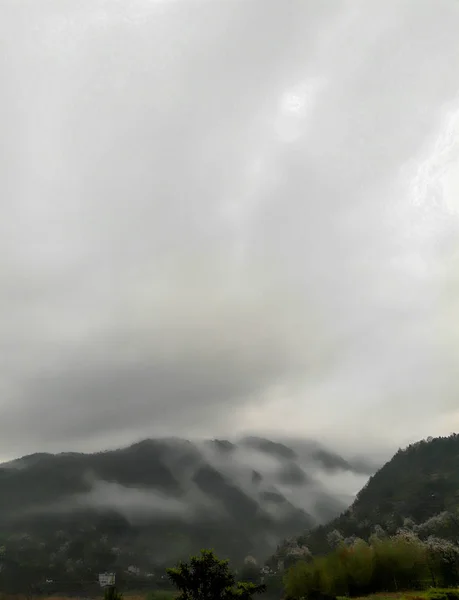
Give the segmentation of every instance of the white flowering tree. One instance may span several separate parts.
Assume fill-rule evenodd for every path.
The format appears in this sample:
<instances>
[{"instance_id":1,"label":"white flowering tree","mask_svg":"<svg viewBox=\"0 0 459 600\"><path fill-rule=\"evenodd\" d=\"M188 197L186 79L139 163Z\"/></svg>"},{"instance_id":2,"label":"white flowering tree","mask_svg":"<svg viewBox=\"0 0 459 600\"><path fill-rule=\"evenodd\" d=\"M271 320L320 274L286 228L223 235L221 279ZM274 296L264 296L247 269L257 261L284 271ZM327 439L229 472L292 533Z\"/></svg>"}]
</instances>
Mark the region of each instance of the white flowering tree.
<instances>
[{"instance_id":1,"label":"white flowering tree","mask_svg":"<svg viewBox=\"0 0 459 600\"><path fill-rule=\"evenodd\" d=\"M432 578L433 585L443 585L447 586L456 584L458 579L459 553L459 547L452 542L444 539L433 536L429 536L425 543L427 564Z\"/></svg>"},{"instance_id":2,"label":"white flowering tree","mask_svg":"<svg viewBox=\"0 0 459 600\"><path fill-rule=\"evenodd\" d=\"M340 544L344 543L344 539L342 533L336 529L333 530L327 534L327 542L329 546L333 549L337 548Z\"/></svg>"}]
</instances>

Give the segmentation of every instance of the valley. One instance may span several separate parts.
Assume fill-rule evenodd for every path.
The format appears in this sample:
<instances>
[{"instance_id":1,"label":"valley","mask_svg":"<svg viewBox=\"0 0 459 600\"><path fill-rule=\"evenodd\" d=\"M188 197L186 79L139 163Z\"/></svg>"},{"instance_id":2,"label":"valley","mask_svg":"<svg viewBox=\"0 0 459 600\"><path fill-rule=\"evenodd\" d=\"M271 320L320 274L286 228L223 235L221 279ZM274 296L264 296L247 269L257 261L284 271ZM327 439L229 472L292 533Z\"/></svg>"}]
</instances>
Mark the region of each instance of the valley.
<instances>
[{"instance_id":1,"label":"valley","mask_svg":"<svg viewBox=\"0 0 459 600\"><path fill-rule=\"evenodd\" d=\"M370 540L393 540L392 544L415 542L420 553L439 541L454 556L459 535L457 516L459 457L459 435L415 443L401 451L372 475L364 475L361 463L356 465L311 442L290 447L286 443L254 437L237 440L212 440L196 442L175 438L145 440L126 448L93 454L34 454L2 465L0 472L0 589L7 593L24 592L31 586L48 593L77 592L80 586L96 594L98 573L115 572L118 584L127 589L169 589L164 569L203 548L212 548L221 557L228 558L236 571L255 580L265 580L279 590L300 564L314 564L316 557L328 556L342 547L374 553ZM329 486L330 478L344 473L366 481L353 501L339 485L333 493Z\"/></svg>"}]
</instances>

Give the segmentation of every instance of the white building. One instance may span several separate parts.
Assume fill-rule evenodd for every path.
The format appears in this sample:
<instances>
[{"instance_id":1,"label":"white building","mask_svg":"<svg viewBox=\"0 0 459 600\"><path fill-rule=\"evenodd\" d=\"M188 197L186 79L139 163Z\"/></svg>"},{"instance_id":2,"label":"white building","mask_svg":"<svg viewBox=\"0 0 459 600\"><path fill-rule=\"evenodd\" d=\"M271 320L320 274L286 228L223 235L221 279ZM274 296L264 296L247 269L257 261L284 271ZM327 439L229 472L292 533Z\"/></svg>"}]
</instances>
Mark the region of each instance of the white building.
<instances>
[{"instance_id":1,"label":"white building","mask_svg":"<svg viewBox=\"0 0 459 600\"><path fill-rule=\"evenodd\" d=\"M99 576L99 583L101 587L115 586L115 573L100 573Z\"/></svg>"}]
</instances>

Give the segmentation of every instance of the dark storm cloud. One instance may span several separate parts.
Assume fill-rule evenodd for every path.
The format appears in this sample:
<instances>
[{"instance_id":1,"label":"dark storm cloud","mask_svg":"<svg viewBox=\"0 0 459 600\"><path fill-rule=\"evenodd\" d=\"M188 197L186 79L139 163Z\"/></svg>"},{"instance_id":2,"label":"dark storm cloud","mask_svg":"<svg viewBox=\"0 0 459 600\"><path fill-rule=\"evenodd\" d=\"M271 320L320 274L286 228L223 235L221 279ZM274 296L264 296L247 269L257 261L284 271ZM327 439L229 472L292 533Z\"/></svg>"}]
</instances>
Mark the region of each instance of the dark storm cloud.
<instances>
[{"instance_id":1,"label":"dark storm cloud","mask_svg":"<svg viewBox=\"0 0 459 600\"><path fill-rule=\"evenodd\" d=\"M4 2L0 8L0 32L4 51L0 69L6 92L0 98L2 137L0 144L0 272L1 278L0 457L41 449L97 448L156 433L215 435L253 428L330 439L338 443L391 445L454 428L458 345L458 181L459 90L455 75L459 68L459 5L452 1L332 2L294 1L238 2L27 2Z\"/></svg>"}]
</instances>

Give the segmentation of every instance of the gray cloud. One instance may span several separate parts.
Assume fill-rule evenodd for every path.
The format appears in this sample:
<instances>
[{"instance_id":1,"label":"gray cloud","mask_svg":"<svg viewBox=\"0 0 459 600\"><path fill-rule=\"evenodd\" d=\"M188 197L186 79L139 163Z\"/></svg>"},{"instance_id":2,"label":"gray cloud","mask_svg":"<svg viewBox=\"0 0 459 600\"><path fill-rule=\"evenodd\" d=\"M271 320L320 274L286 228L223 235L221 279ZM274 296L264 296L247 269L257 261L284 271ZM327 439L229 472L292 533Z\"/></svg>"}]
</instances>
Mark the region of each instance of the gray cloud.
<instances>
[{"instance_id":1,"label":"gray cloud","mask_svg":"<svg viewBox=\"0 0 459 600\"><path fill-rule=\"evenodd\" d=\"M314 519L323 520L323 510L329 511L332 503L336 512L350 504L356 493L368 480L368 474L359 474L350 469L327 469L312 453L314 447L299 446L299 456L286 459L246 445L241 440L233 446L229 453L224 452L208 440L182 445L175 439L170 439L164 457L166 465L184 492L179 495L150 487L134 487L100 479L97 474L89 469L83 475L89 491L60 497L56 502L34 505L12 516L66 513L87 508L98 510L106 508L114 509L134 524L156 517L164 518L172 517L195 523L197 519L218 519L228 517L228 507L221 501L203 491L195 481L196 465L190 464L188 469L183 467L184 454L198 451L204 460L204 464L216 469L225 479L228 484L236 487L259 505L259 509L279 521L291 515L292 507L304 510ZM14 469L30 468L32 462L19 459L6 464L7 468ZM287 502L279 503L279 493ZM293 480L285 475L297 475ZM258 478L254 480L253 476L256 471Z\"/></svg>"},{"instance_id":2,"label":"gray cloud","mask_svg":"<svg viewBox=\"0 0 459 600\"><path fill-rule=\"evenodd\" d=\"M193 522L200 511L206 510L209 517L220 517L224 509L216 503L211 504L208 498L194 490L187 494L186 498L182 500L153 491L127 487L116 483L103 481L95 481L90 491L84 494L72 496L59 503L52 505L29 510L29 514L64 513L89 508L97 510L111 509L116 511L134 524L144 522L153 516L165 518L170 517L181 518L185 521Z\"/></svg>"},{"instance_id":3,"label":"gray cloud","mask_svg":"<svg viewBox=\"0 0 459 600\"><path fill-rule=\"evenodd\" d=\"M127 3L6 0L0 8L1 75L6 93L1 95L0 190L2 217L0 224L0 356L0 458L32 451L113 446L150 434L223 435L251 429L320 438L338 446L394 448L420 436L448 432L459 423L457 408L458 329L459 93L455 75L459 67L459 5L452 1L331 2L291 1L288 12L281 2L138 1Z\"/></svg>"}]
</instances>

